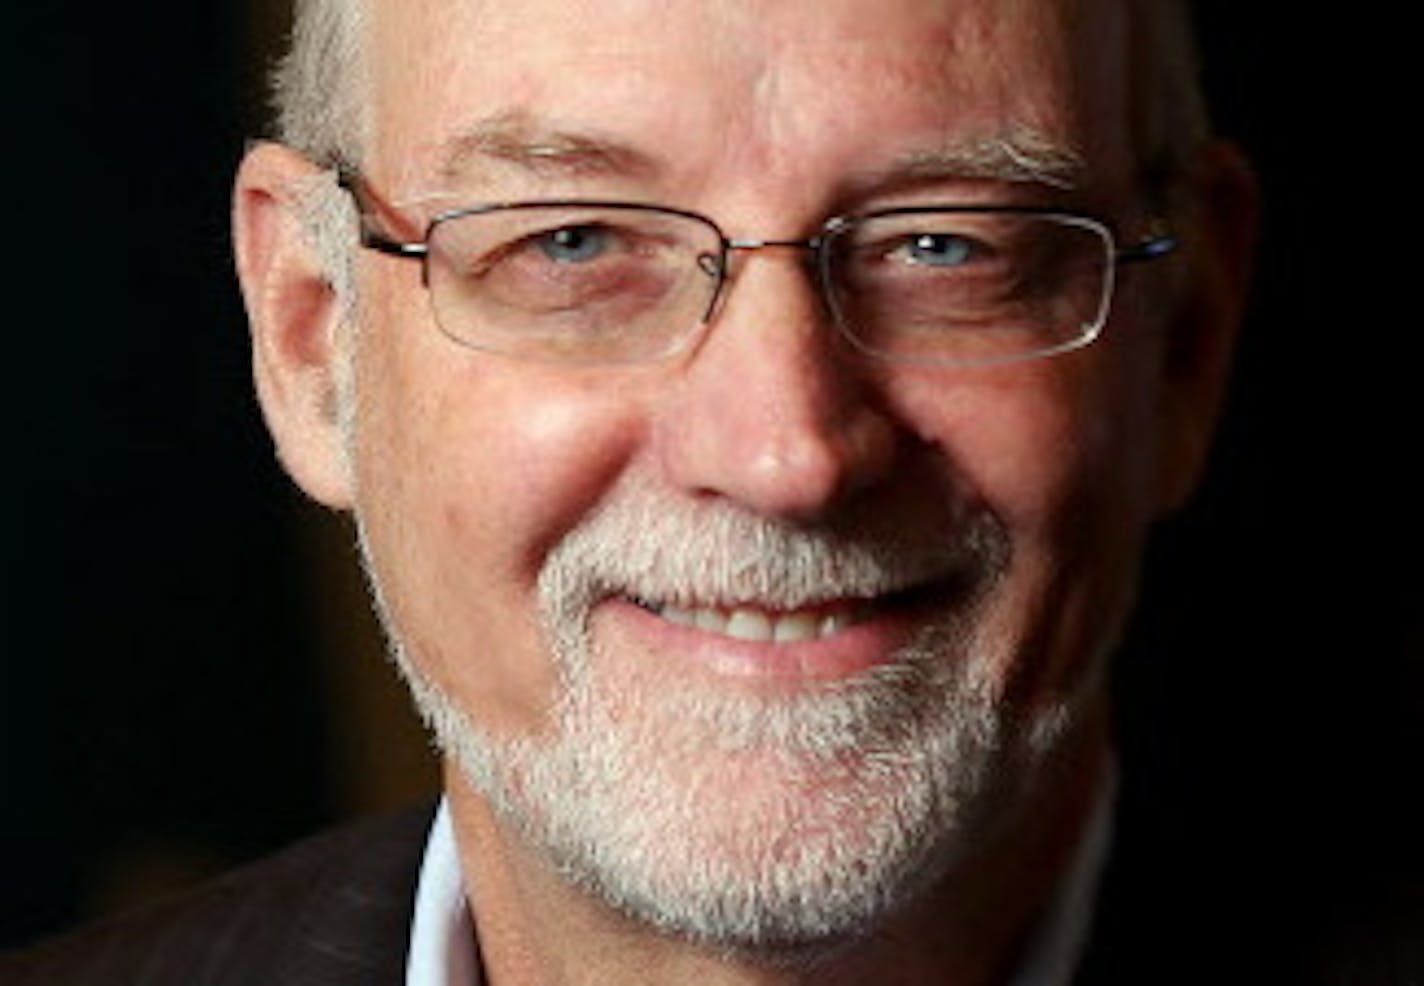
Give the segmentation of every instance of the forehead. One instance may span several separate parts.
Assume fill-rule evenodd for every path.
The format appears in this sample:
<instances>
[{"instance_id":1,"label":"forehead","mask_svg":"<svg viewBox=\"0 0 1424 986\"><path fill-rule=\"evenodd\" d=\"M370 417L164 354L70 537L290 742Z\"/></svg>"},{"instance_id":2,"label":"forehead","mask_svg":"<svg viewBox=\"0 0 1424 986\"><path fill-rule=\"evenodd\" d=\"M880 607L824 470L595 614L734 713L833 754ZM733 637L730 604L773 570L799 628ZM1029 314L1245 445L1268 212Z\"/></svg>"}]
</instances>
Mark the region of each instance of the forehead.
<instances>
[{"instance_id":1,"label":"forehead","mask_svg":"<svg viewBox=\"0 0 1424 986\"><path fill-rule=\"evenodd\" d=\"M866 169L943 144L1027 134L1084 159L1099 177L1126 164L1125 29L1119 3L1108 0L678 0L522 0L375 0L372 43L373 161L387 179L410 191L444 182L465 135L489 133L519 120L520 128L605 138L676 174L683 184L736 174L812 181L818 168Z\"/></svg>"}]
</instances>

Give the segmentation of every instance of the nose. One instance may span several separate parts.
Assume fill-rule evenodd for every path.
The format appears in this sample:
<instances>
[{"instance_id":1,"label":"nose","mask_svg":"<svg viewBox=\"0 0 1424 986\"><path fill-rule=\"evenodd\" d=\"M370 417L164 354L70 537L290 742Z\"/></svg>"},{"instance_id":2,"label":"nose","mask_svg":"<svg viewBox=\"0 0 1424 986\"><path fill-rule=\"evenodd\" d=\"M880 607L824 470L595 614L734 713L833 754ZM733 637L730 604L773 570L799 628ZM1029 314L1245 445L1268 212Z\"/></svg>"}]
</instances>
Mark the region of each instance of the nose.
<instances>
[{"instance_id":1,"label":"nose","mask_svg":"<svg viewBox=\"0 0 1424 986\"><path fill-rule=\"evenodd\" d=\"M876 403L876 389L860 359L849 358L825 311L799 249L772 249L744 255L710 327L682 368L671 400L657 423L657 450L662 469L672 484L695 495L724 497L758 514L811 523L882 480L892 468L897 435L887 412ZM793 243L767 244L791 248Z\"/></svg>"}]
</instances>

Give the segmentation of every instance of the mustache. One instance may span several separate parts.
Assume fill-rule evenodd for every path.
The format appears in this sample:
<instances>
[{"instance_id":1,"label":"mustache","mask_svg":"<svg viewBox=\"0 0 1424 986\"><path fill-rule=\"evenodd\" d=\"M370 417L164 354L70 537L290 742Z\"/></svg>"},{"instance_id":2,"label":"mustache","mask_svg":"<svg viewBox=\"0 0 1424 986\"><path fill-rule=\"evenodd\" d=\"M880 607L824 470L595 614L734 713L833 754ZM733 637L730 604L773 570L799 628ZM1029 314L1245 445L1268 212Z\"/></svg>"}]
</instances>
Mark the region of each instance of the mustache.
<instances>
[{"instance_id":1,"label":"mustache","mask_svg":"<svg viewBox=\"0 0 1424 986\"><path fill-rule=\"evenodd\" d=\"M1007 566L1010 541L1004 528L987 509L974 509L958 497L915 498L913 502L861 503L813 526L750 513L725 500L699 500L642 482L625 482L552 549L539 576L541 598L583 608L610 596L624 596L651 606L752 606L787 611L845 599L866 599L904 593L932 583L985 584Z\"/></svg>"}]
</instances>

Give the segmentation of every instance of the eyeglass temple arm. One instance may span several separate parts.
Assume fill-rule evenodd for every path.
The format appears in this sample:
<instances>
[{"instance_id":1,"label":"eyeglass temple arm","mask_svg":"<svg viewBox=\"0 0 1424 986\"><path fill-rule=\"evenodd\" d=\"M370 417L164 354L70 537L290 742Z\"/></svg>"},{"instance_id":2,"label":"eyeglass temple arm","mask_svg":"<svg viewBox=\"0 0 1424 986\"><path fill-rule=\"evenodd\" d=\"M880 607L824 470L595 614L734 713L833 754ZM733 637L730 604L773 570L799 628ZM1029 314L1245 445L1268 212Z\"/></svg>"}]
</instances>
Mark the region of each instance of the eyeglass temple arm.
<instances>
[{"instance_id":1,"label":"eyeglass temple arm","mask_svg":"<svg viewBox=\"0 0 1424 986\"><path fill-rule=\"evenodd\" d=\"M362 246L393 256L414 259L422 259L428 255L428 246L421 242L404 242L393 239L375 228L372 222L373 204L359 173L354 168L338 163L335 168L338 186L350 194L357 207L360 226L360 241Z\"/></svg>"},{"instance_id":2,"label":"eyeglass temple arm","mask_svg":"<svg viewBox=\"0 0 1424 986\"><path fill-rule=\"evenodd\" d=\"M1166 231L1150 236L1144 240L1132 245L1118 248L1115 253L1115 261L1119 264L1127 264L1151 261L1167 256L1176 251L1180 244L1179 239Z\"/></svg>"},{"instance_id":3,"label":"eyeglass temple arm","mask_svg":"<svg viewBox=\"0 0 1424 986\"><path fill-rule=\"evenodd\" d=\"M369 227L363 218L361 232L361 244L366 247L388 255L411 259L424 259L428 253L428 247L422 243L406 243L392 239Z\"/></svg>"}]
</instances>

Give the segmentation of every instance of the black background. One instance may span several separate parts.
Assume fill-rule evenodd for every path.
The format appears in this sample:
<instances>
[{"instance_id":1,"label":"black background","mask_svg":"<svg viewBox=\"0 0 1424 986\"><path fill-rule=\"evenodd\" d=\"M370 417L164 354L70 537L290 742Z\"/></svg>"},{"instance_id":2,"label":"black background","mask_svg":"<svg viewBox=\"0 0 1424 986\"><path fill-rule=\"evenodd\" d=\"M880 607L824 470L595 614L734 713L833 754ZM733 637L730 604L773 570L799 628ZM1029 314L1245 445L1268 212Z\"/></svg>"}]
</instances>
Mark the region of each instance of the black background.
<instances>
[{"instance_id":1,"label":"black background","mask_svg":"<svg viewBox=\"0 0 1424 986\"><path fill-rule=\"evenodd\" d=\"M18 942L103 908L117 857L151 844L185 859L184 874L251 857L326 823L340 812L323 744L325 714L309 663L310 614L322 595L296 575L294 533L312 514L277 471L250 394L245 333L227 249L227 189L245 137L261 125L253 101L258 65L237 3L115 4L94 1L9 9L3 185L5 316L4 646L0 666L0 944ZM1203 4L1208 79L1221 129L1242 142L1258 165L1267 195L1258 284L1215 468L1195 506L1165 528L1149 562L1147 599L1120 671L1129 793L1182 874L1205 874L1181 894L1187 907L1219 897L1225 879L1235 906L1282 930L1343 909L1363 915L1419 885L1419 757L1424 748L1424 634L1418 426L1417 171L1406 148L1415 92L1381 25L1355 22L1337 7Z\"/></svg>"}]
</instances>

